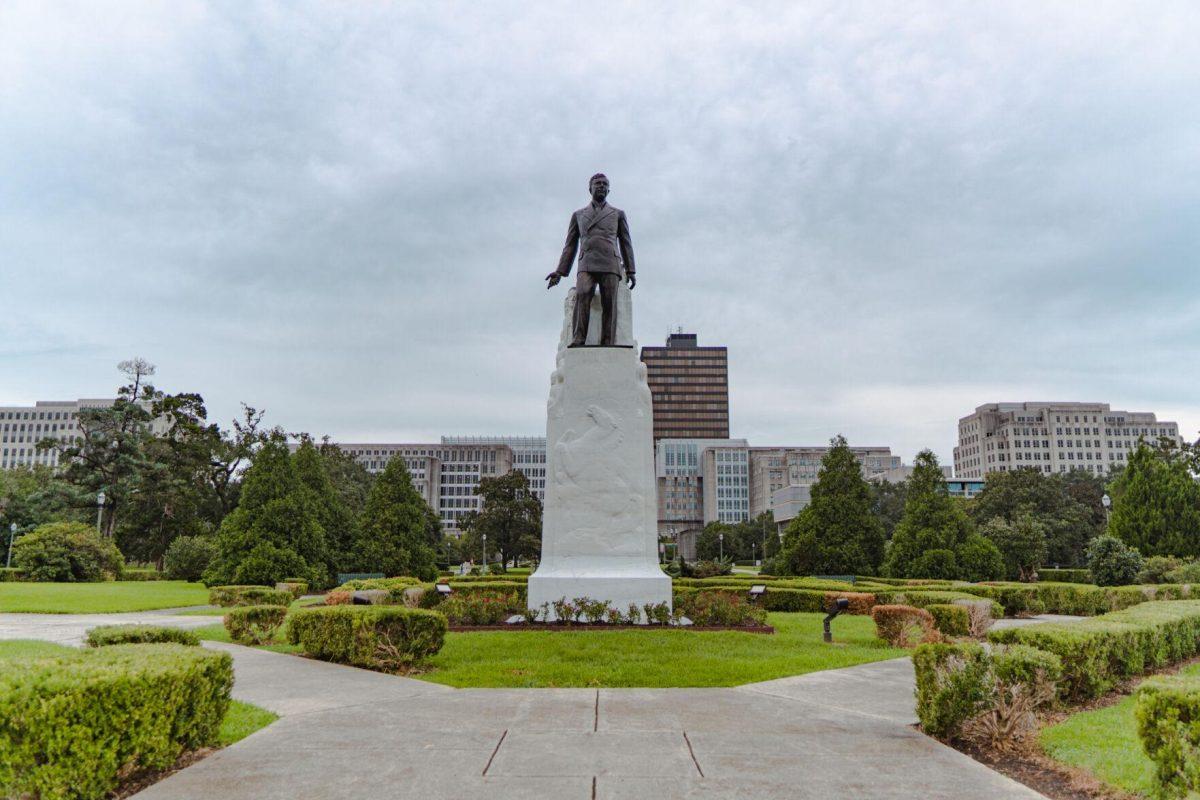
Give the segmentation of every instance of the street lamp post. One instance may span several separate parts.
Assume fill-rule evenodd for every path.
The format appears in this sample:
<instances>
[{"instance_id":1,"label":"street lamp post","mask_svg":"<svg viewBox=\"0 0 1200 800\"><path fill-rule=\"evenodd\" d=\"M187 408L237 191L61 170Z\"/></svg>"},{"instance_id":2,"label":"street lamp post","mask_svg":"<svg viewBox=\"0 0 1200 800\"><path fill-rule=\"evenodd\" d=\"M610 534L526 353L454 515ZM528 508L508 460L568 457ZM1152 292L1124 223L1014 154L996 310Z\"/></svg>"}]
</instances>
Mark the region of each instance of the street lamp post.
<instances>
[{"instance_id":1,"label":"street lamp post","mask_svg":"<svg viewBox=\"0 0 1200 800\"><path fill-rule=\"evenodd\" d=\"M11 562L13 542L18 525L14 522L9 525L10 536L9 540L6 564L6 568L11 567Z\"/></svg>"},{"instance_id":2,"label":"street lamp post","mask_svg":"<svg viewBox=\"0 0 1200 800\"><path fill-rule=\"evenodd\" d=\"M1110 496L1106 493L1102 496L1101 501L1106 513L1106 530L1110 526L1111 516L1111 506L1112 502Z\"/></svg>"},{"instance_id":3,"label":"street lamp post","mask_svg":"<svg viewBox=\"0 0 1200 800\"><path fill-rule=\"evenodd\" d=\"M482 563L481 574L485 575L488 574L487 555L487 550L486 546L487 538L486 534L482 534Z\"/></svg>"},{"instance_id":4,"label":"street lamp post","mask_svg":"<svg viewBox=\"0 0 1200 800\"><path fill-rule=\"evenodd\" d=\"M719 549L720 557L719 555L720 560L723 560L723 541L724 537L723 533L719 533Z\"/></svg>"},{"instance_id":5,"label":"street lamp post","mask_svg":"<svg viewBox=\"0 0 1200 800\"><path fill-rule=\"evenodd\" d=\"M103 508L106 497L104 492L100 491L97 495L96 501L97 505L97 529L98 533L102 533L101 527Z\"/></svg>"}]
</instances>

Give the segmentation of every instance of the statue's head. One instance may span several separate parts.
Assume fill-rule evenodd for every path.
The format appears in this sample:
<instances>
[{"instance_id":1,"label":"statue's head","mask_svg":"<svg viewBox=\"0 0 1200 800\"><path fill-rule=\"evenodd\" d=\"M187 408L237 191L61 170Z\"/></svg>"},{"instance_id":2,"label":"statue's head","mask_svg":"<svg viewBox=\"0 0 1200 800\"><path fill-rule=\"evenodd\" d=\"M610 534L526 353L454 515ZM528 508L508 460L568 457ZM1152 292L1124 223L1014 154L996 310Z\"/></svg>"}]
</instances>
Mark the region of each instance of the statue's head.
<instances>
[{"instance_id":1,"label":"statue's head","mask_svg":"<svg viewBox=\"0 0 1200 800\"><path fill-rule=\"evenodd\" d=\"M597 173L590 178L589 183L589 191L593 199L597 202L603 202L609 191L609 179L602 173Z\"/></svg>"}]
</instances>

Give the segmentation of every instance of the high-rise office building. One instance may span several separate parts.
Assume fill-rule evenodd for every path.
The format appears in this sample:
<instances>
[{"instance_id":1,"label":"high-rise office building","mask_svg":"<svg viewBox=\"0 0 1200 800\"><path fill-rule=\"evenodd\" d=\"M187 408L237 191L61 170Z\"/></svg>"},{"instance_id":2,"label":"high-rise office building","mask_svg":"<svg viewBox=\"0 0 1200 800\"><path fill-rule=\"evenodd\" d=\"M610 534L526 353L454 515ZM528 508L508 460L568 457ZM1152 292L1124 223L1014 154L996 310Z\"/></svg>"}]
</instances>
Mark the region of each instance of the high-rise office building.
<instances>
[{"instance_id":1,"label":"high-rise office building","mask_svg":"<svg viewBox=\"0 0 1200 800\"><path fill-rule=\"evenodd\" d=\"M441 440L443 444L463 445L506 445L512 450L513 456L512 468L526 476L531 491L540 501L544 501L546 470L546 438L533 436L516 437L502 436L442 436Z\"/></svg>"},{"instance_id":2,"label":"high-rise office building","mask_svg":"<svg viewBox=\"0 0 1200 800\"><path fill-rule=\"evenodd\" d=\"M653 407L654 439L727 439L729 435L729 404L727 347L698 346L697 335L679 332L668 335L665 347L642 347L641 360L647 365L647 378L652 395Z\"/></svg>"},{"instance_id":3,"label":"high-rise office building","mask_svg":"<svg viewBox=\"0 0 1200 800\"><path fill-rule=\"evenodd\" d=\"M1163 438L1182 444L1177 423L1161 421L1151 412L1114 411L1105 403L1055 402L1023 402L1019 403L994 403L978 406L973 413L959 420L959 445L954 448L955 476L964 479L982 479L989 473L1031 468L1047 473L1063 473L1078 469L1097 474L1106 474L1114 468L1125 465L1128 453L1137 446L1139 439L1154 443Z\"/></svg>"}]
</instances>

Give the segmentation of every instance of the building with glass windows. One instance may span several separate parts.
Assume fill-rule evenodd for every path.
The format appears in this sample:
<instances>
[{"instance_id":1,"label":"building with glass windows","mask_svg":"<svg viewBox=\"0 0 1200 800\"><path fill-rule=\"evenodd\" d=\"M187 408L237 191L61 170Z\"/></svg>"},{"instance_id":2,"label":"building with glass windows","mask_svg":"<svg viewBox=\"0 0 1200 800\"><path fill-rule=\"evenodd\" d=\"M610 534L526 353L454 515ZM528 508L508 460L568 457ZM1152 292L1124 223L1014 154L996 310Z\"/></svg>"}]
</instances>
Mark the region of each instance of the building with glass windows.
<instances>
[{"instance_id":1,"label":"building with glass windows","mask_svg":"<svg viewBox=\"0 0 1200 800\"><path fill-rule=\"evenodd\" d=\"M647 379L652 395L654 440L669 439L694 439L715 440L729 438L729 404L727 347L698 346L696 334L678 332L669 335L664 347L642 347L640 358L647 368Z\"/></svg>"}]
</instances>

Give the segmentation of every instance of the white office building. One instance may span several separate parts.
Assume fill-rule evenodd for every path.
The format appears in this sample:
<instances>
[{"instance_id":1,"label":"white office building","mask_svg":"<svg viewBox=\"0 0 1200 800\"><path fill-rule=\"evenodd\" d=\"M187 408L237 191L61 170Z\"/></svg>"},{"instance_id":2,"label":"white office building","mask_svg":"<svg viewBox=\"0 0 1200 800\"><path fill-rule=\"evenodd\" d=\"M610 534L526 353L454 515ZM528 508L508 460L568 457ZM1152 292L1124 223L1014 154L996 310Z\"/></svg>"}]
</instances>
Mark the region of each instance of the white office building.
<instances>
[{"instance_id":1,"label":"white office building","mask_svg":"<svg viewBox=\"0 0 1200 800\"><path fill-rule=\"evenodd\" d=\"M458 445L503 445L509 447L513 454L513 469L525 475L529 482L530 490L540 501L544 501L546 474L546 455L547 445L545 437L528 436L524 437L488 436L442 436L441 440L443 444Z\"/></svg>"},{"instance_id":2,"label":"white office building","mask_svg":"<svg viewBox=\"0 0 1200 800\"><path fill-rule=\"evenodd\" d=\"M1101 475L1126 464L1128 454L1143 439L1150 443L1165 439L1181 444L1177 422L1158 421L1155 413L1112 410L1107 403L1054 402L1023 402L1019 403L992 403L977 407L973 413L959 420L958 443L954 450L955 476L964 479L982 479L989 473L1031 468L1047 473L1063 473L1078 469Z\"/></svg>"},{"instance_id":3,"label":"white office building","mask_svg":"<svg viewBox=\"0 0 1200 800\"><path fill-rule=\"evenodd\" d=\"M0 406L0 470L39 465L53 467L58 466L58 452L54 450L37 451L37 443L47 438L65 441L78 438L81 432L78 422L78 413L82 408L94 407L105 408L116 402L112 399L81 399L72 401L38 401L32 406Z\"/></svg>"}]
</instances>

